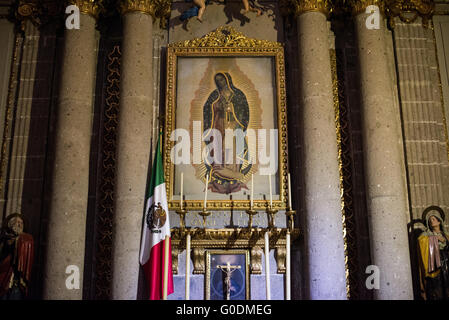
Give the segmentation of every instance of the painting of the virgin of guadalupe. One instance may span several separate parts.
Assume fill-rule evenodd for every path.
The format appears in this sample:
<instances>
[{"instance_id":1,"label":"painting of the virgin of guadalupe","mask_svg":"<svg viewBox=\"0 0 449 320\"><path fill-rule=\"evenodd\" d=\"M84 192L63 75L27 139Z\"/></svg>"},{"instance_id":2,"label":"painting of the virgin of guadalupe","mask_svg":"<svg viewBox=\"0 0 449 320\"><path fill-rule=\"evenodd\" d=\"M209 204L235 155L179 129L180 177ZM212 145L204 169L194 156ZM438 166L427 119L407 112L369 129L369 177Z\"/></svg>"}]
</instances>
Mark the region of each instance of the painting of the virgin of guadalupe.
<instances>
[{"instance_id":1,"label":"painting of the virgin of guadalupe","mask_svg":"<svg viewBox=\"0 0 449 320\"><path fill-rule=\"evenodd\" d=\"M209 177L208 188L213 192L224 194L228 194L240 191L242 188L247 189L244 179L245 175L251 170L252 165L249 161L248 142L245 133L247 131L250 118L249 106L245 93L234 86L231 74L224 72L217 72L214 77L214 81L216 85L216 89L211 92L203 108L203 141L207 141L206 145L215 145L211 150L210 157L205 158L206 176ZM226 139L228 134L232 134L231 140ZM214 130L218 131L220 134L214 136ZM221 141L216 141L216 139L221 139Z\"/></svg>"},{"instance_id":2,"label":"painting of the virgin of guadalupe","mask_svg":"<svg viewBox=\"0 0 449 320\"><path fill-rule=\"evenodd\" d=\"M213 210L248 208L252 191L255 208L265 208L271 188L274 206L282 206L285 202L282 196L286 191L286 183L281 179L284 175L287 164L285 156L287 137L285 127L286 121L285 82L283 76L282 51L282 46L278 51L267 50L266 56L262 47L255 56L238 56L228 55L235 49L227 49L226 53L219 49L208 49L213 55L189 49L178 53L175 48L169 48L173 58L169 64L169 74L167 86L166 133L166 140L164 161L170 208L179 208L181 196L185 207L193 210L203 207L207 189L207 208ZM268 183L271 174L271 187Z\"/></svg>"}]
</instances>

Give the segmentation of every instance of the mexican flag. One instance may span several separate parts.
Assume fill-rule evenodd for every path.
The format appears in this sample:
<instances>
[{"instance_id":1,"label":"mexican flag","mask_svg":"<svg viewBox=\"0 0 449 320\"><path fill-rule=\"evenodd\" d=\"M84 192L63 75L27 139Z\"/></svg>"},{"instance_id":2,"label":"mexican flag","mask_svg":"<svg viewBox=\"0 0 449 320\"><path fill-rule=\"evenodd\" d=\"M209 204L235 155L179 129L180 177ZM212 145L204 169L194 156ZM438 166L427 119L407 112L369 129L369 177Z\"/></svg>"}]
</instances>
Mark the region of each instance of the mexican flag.
<instances>
[{"instance_id":1,"label":"mexican flag","mask_svg":"<svg viewBox=\"0 0 449 320\"><path fill-rule=\"evenodd\" d=\"M169 218L165 184L161 151L161 134L158 141L151 177L148 188L148 197L147 197L140 253L140 263L143 267L145 276L149 287L149 300L160 300L163 296L164 263L165 251L165 237L168 236L169 245L168 256L168 272L167 295L173 293L173 283Z\"/></svg>"}]
</instances>

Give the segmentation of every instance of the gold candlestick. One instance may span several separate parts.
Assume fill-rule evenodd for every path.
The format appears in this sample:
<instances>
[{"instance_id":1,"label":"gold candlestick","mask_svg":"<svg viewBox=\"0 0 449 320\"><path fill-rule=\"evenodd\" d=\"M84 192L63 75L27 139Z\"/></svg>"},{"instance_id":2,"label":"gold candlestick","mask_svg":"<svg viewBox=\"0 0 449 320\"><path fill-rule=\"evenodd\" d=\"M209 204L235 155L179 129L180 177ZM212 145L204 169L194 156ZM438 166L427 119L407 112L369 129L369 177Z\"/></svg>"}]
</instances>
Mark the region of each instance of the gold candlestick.
<instances>
[{"instance_id":1,"label":"gold candlestick","mask_svg":"<svg viewBox=\"0 0 449 320\"><path fill-rule=\"evenodd\" d=\"M181 233L183 233L185 229L186 224L185 223L185 218L187 211L184 209L177 209L176 212L180 217L180 229Z\"/></svg>"},{"instance_id":2,"label":"gold candlestick","mask_svg":"<svg viewBox=\"0 0 449 320\"><path fill-rule=\"evenodd\" d=\"M289 207L288 207L285 213L288 219L288 226L287 226L289 231L292 232L293 232L294 228L294 217L296 213L296 210L293 210Z\"/></svg>"},{"instance_id":3,"label":"gold candlestick","mask_svg":"<svg viewBox=\"0 0 449 320\"><path fill-rule=\"evenodd\" d=\"M208 216L212 213L210 211L206 211L208 210L204 207L203 206L203 210L198 213L203 217L203 224L205 228L206 224L206 220L207 216Z\"/></svg>"},{"instance_id":4,"label":"gold candlestick","mask_svg":"<svg viewBox=\"0 0 449 320\"><path fill-rule=\"evenodd\" d=\"M270 218L268 222L268 228L270 229L274 229L275 227L275 216L278 211L279 210L274 209L271 207L267 207L267 212Z\"/></svg>"},{"instance_id":5,"label":"gold candlestick","mask_svg":"<svg viewBox=\"0 0 449 320\"><path fill-rule=\"evenodd\" d=\"M251 207L250 209L246 210L247 215L248 213L249 218L248 225L248 229L251 229L252 227L252 220L253 216L257 214L258 212Z\"/></svg>"}]
</instances>

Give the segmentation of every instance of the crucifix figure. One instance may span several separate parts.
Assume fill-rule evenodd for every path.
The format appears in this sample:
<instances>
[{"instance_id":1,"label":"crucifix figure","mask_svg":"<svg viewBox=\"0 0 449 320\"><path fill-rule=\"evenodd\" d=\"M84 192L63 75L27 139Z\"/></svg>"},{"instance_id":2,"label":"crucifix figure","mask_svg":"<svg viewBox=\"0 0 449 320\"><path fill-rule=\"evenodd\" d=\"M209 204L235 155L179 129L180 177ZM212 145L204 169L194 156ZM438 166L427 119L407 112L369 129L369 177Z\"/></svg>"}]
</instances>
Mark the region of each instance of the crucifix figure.
<instances>
[{"instance_id":1,"label":"crucifix figure","mask_svg":"<svg viewBox=\"0 0 449 320\"><path fill-rule=\"evenodd\" d=\"M242 267L238 265L236 266L231 266L229 261L228 261L226 265L218 265L217 268L221 269L226 275L224 282L226 291L226 299L224 300L230 300L231 282L231 274L236 270L241 268Z\"/></svg>"}]
</instances>

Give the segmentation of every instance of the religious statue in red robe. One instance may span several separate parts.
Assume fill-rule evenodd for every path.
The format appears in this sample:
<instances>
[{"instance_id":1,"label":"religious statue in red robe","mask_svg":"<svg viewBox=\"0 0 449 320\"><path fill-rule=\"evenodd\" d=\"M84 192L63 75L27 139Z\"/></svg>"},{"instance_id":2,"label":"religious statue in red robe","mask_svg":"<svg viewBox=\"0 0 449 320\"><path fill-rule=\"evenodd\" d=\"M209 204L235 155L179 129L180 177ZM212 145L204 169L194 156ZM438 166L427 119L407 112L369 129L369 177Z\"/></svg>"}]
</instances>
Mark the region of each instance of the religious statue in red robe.
<instances>
[{"instance_id":1,"label":"religious statue in red robe","mask_svg":"<svg viewBox=\"0 0 449 320\"><path fill-rule=\"evenodd\" d=\"M34 250L34 243L31 235L23 232L24 228L24 220L21 214L15 213L8 216L4 222L0 234L0 300L18 300L23 299L27 296L33 262Z\"/></svg>"}]
</instances>

